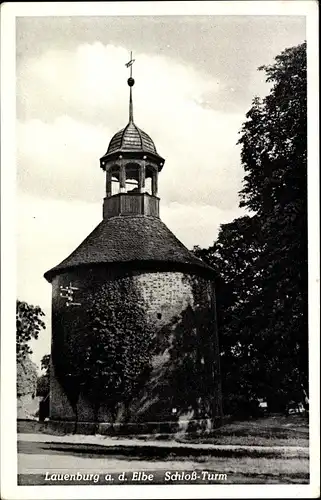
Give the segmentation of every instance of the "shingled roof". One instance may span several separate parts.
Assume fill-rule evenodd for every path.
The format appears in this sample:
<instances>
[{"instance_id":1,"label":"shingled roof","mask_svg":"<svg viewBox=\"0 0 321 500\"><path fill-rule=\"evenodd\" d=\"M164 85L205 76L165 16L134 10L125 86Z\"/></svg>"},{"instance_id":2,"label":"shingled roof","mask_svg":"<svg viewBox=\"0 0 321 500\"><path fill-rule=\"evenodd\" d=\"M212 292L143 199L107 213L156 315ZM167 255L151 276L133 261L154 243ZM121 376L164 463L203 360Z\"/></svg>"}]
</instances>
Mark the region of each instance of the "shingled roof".
<instances>
[{"instance_id":1,"label":"shingled roof","mask_svg":"<svg viewBox=\"0 0 321 500\"><path fill-rule=\"evenodd\" d=\"M132 152L134 151L149 152L155 154L157 154L156 148L154 143L150 136L142 130L136 126L133 122L129 122L127 126L123 129L116 133L111 140L106 154L107 155L117 152L120 153L128 151Z\"/></svg>"},{"instance_id":2,"label":"shingled roof","mask_svg":"<svg viewBox=\"0 0 321 500\"><path fill-rule=\"evenodd\" d=\"M139 215L131 216L123 216L119 215L109 219L104 219L82 243L68 257L55 267L45 273L45 277L50 283L55 276L73 268L91 265L114 263L137 263L147 262L177 264L210 271L214 271L199 259L182 244L160 219L156 217Z\"/></svg>"}]
</instances>

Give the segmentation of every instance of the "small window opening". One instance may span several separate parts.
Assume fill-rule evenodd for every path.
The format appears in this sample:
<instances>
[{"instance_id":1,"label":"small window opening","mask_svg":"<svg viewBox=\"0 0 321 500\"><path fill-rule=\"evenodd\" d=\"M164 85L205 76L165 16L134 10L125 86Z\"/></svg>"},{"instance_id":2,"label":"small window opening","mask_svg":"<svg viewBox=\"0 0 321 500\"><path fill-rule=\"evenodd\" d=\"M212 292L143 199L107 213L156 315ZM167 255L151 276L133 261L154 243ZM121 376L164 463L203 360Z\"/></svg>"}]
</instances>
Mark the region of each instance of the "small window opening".
<instances>
[{"instance_id":1,"label":"small window opening","mask_svg":"<svg viewBox=\"0 0 321 500\"><path fill-rule=\"evenodd\" d=\"M152 182L150 177L146 177L145 182L145 192L151 195L152 195Z\"/></svg>"},{"instance_id":2,"label":"small window opening","mask_svg":"<svg viewBox=\"0 0 321 500\"><path fill-rule=\"evenodd\" d=\"M112 176L111 187L111 192L112 196L118 194L119 192L120 186L118 178L117 178L114 176Z\"/></svg>"}]
</instances>

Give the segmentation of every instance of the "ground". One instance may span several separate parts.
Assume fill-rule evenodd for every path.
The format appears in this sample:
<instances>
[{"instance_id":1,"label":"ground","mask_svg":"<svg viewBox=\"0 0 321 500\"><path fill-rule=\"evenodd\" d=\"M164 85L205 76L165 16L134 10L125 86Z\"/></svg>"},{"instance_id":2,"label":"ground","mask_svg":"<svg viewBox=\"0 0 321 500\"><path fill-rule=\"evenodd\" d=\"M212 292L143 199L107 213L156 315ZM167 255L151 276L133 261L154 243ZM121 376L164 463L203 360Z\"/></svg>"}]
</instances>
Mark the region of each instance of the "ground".
<instances>
[{"instance_id":1,"label":"ground","mask_svg":"<svg viewBox=\"0 0 321 500\"><path fill-rule=\"evenodd\" d=\"M204 442L217 444L244 445L279 446L298 446L309 447L309 429L307 416L295 415L286 416L280 415L272 415L268 417L243 421L237 421L226 424L216 431L211 437L199 438L185 436L183 441Z\"/></svg>"},{"instance_id":2,"label":"ground","mask_svg":"<svg viewBox=\"0 0 321 500\"><path fill-rule=\"evenodd\" d=\"M153 473L152 483L157 484L170 484L168 480L173 473L185 471L185 476L177 475L171 478L175 484L205 484L209 482L217 484L305 484L309 483L308 423L306 418L296 415L288 417L274 416L257 420L230 423L215 432L213 436L199 437L176 436L175 441L171 435L164 439L145 439L112 438L104 436L95 436L31 434L22 433L18 435L18 460L19 484L69 484L69 477L63 483L51 474L61 473L77 475L74 484L115 484L126 482L119 479L119 474L124 472L128 484L136 484L134 472L143 472L147 475L140 479L139 483L150 482L146 477ZM53 479L49 482L45 477ZM194 476L187 476L193 472Z\"/></svg>"}]
</instances>

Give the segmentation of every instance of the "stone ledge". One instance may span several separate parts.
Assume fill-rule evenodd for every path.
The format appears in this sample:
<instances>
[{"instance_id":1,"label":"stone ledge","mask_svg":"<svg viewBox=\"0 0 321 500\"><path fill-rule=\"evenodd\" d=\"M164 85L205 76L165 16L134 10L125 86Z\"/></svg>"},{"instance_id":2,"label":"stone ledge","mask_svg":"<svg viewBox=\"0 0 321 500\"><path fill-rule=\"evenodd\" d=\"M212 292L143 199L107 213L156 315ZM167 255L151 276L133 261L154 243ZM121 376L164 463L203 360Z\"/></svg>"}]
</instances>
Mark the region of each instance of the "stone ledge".
<instances>
[{"instance_id":1,"label":"stone ledge","mask_svg":"<svg viewBox=\"0 0 321 500\"><path fill-rule=\"evenodd\" d=\"M91 435L96 434L110 436L124 436L147 435L158 436L163 437L167 435L180 434L208 434L220 425L219 418L217 421L210 419L205 419L201 420L196 420L173 422L175 421L155 422L129 423L115 423L117 424L98 422L78 422L77 427L76 434ZM26 421L18 420L17 427L19 433L42 432L51 433L63 435L70 434L75 432L75 421L51 420L44 422Z\"/></svg>"}]
</instances>

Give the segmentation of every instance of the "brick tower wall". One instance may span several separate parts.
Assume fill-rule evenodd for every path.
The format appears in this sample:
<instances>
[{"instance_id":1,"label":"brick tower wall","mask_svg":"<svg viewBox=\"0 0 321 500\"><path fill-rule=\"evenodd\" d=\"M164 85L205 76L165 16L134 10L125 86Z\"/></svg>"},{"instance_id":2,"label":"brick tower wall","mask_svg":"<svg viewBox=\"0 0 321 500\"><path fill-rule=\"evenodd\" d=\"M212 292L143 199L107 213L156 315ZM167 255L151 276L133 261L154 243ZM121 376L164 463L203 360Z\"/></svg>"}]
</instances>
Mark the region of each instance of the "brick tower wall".
<instances>
[{"instance_id":1,"label":"brick tower wall","mask_svg":"<svg viewBox=\"0 0 321 500\"><path fill-rule=\"evenodd\" d=\"M55 421L101 422L101 428L109 423L139 425L148 423L168 423L185 427L194 421L219 422L221 415L221 398L218 345L215 308L215 293L213 281L197 275L179 271L155 271L97 267L74 271L57 276L53 281L52 320L52 353L50 411L50 420ZM106 295L106 301L117 300L127 308L126 314L137 314L137 302L143 311L150 338L150 374L141 382L129 402L119 400L116 411L111 414L109 401L102 401L97 414L87 396L81 390L78 398L70 383L68 359L61 354L68 352L69 341L81 347L84 326L88 320L87 311L91 306L92 292L99 290ZM66 287L70 284L77 289L73 296L74 302L81 305L66 306L67 299L61 296L61 287ZM125 285L136 292L132 303L122 296ZM88 332L94 343L96 334ZM112 296L104 290L113 290Z\"/></svg>"}]
</instances>

